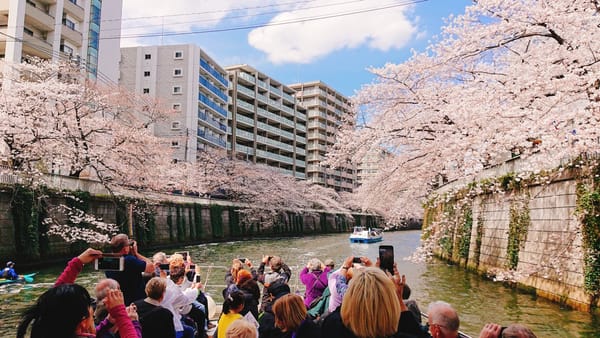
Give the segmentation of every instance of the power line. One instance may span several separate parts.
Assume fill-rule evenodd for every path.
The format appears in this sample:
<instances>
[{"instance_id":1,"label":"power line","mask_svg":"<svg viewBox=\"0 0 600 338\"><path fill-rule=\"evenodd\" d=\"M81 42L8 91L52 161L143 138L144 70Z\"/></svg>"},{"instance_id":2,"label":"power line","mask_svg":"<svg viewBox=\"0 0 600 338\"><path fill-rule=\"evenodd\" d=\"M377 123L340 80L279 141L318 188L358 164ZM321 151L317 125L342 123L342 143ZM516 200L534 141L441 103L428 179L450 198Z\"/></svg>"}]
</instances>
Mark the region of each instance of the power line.
<instances>
[{"instance_id":1,"label":"power line","mask_svg":"<svg viewBox=\"0 0 600 338\"><path fill-rule=\"evenodd\" d=\"M221 19L206 19L189 21L170 23L167 25L171 26L198 23L215 22L213 21L240 19L250 17L246 14L244 15L228 16ZM332 7L367 1L365 0L356 0L352 1L345 1L315 6L300 8L294 11L304 11L308 10L328 7ZM126 30L130 30L142 28L155 27L159 27L164 25L160 24L156 24L135 26L133 26L122 28L109 29L105 31ZM261 16L277 14L284 13L284 10L279 10L277 11L273 11L260 13L255 16ZM158 16L146 17L149 18L163 18L175 16L189 16L194 14L176 14L172 15ZM227 12L227 10L221 10L219 11L213 11L216 12ZM316 0L312 0L308 1L303 1L307 3L309 2L313 2ZM257 6L257 8L269 7L267 6ZM232 12L239 10L231 10ZM205 12L208 13L213 13L211 12Z\"/></svg>"},{"instance_id":2,"label":"power line","mask_svg":"<svg viewBox=\"0 0 600 338\"><path fill-rule=\"evenodd\" d=\"M190 35L222 32L242 30L274 26L278 26L304 22L316 21L354 15L388 9L398 7L411 5L426 2L429 0L410 0L390 5L366 9L351 11L343 13L330 14L317 16L307 17L276 22L271 22L255 24L233 27L203 30L182 32L168 32L136 34L125 35L110 37L102 37L99 39L125 39L150 37L169 36Z\"/></svg>"}]
</instances>

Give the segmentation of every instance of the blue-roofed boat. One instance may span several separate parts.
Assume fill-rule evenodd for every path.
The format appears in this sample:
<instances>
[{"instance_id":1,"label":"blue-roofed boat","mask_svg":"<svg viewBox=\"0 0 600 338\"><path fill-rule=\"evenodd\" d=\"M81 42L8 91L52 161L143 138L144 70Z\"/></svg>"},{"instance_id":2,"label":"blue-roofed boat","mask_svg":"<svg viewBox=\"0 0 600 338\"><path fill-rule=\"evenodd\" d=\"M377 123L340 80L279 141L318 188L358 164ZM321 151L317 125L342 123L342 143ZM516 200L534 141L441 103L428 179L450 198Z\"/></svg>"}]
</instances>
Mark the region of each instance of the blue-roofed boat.
<instances>
[{"instance_id":1,"label":"blue-roofed boat","mask_svg":"<svg viewBox=\"0 0 600 338\"><path fill-rule=\"evenodd\" d=\"M370 228L359 226L353 228L353 232L349 238L351 243L373 243L382 241L383 234L383 230L378 228Z\"/></svg>"}]
</instances>

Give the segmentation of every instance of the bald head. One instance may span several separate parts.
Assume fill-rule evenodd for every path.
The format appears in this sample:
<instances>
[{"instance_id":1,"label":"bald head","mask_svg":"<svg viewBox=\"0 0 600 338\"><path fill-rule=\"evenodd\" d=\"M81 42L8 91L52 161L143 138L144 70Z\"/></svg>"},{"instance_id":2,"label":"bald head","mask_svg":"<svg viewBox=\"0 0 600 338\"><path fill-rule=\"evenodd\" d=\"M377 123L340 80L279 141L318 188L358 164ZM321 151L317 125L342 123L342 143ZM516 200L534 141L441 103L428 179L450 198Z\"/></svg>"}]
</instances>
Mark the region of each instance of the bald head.
<instances>
[{"instance_id":1,"label":"bald head","mask_svg":"<svg viewBox=\"0 0 600 338\"><path fill-rule=\"evenodd\" d=\"M104 279L102 279L96 284L95 291L95 295L97 300L99 301L103 300L106 296L108 290L113 290L120 289L120 285L119 284L116 280L108 278Z\"/></svg>"},{"instance_id":2,"label":"bald head","mask_svg":"<svg viewBox=\"0 0 600 338\"><path fill-rule=\"evenodd\" d=\"M428 320L430 327L435 326L439 329L439 337L448 338L453 338L458 336L459 325L460 323L457 311L448 303L441 301L437 301L430 304L428 308Z\"/></svg>"}]
</instances>

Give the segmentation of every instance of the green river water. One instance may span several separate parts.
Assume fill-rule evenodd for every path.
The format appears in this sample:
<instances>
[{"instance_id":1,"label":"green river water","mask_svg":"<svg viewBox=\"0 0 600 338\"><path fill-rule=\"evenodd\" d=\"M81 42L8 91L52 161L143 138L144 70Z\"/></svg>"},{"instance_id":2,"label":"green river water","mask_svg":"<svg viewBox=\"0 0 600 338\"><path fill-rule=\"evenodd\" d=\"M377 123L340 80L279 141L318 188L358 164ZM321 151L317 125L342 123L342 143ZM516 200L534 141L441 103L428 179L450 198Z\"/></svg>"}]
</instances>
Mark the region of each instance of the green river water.
<instances>
[{"instance_id":1,"label":"green river water","mask_svg":"<svg viewBox=\"0 0 600 338\"><path fill-rule=\"evenodd\" d=\"M461 321L460 330L476 338L484 323L495 322L504 325L517 322L525 324L534 330L538 337L600 337L600 316L566 309L546 300L508 288L440 261L425 263L413 263L401 259L410 255L419 243L420 231L385 232L383 242L374 244L350 244L347 233L306 237L249 240L191 246L166 250L168 254L177 251L188 250L196 263L202 266L202 279L206 286L206 291L218 303L222 302L221 292L226 269L235 257L245 257L258 264L263 255L280 255L295 273L290 282L293 292L303 293L303 285L298 282L299 271L313 256L321 259L332 258L338 267L346 256L367 256L373 260L378 256L378 244L393 245L397 262L412 291L411 299L415 299L424 312L429 303L436 300L443 300L450 303L458 310ZM14 337L21 312L36 300L39 295L51 286L64 267L64 263L39 271L34 284L0 287L0 337ZM76 281L93 291L94 283L103 275L87 266ZM18 271L26 274L32 271Z\"/></svg>"}]
</instances>

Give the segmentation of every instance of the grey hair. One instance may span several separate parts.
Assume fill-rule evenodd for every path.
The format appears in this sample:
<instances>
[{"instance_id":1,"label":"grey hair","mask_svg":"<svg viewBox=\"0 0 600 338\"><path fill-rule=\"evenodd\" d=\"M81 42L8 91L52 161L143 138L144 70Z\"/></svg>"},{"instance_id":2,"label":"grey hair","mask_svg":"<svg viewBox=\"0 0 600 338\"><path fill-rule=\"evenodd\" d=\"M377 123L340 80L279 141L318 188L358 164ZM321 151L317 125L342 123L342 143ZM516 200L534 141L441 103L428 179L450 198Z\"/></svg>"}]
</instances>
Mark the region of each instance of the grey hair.
<instances>
[{"instance_id":1,"label":"grey hair","mask_svg":"<svg viewBox=\"0 0 600 338\"><path fill-rule=\"evenodd\" d=\"M95 293L97 301L99 301L103 300L106 296L109 289L111 290L115 290L120 289L120 285L119 285L118 281L115 280L110 278L105 278L107 279L102 279L96 284Z\"/></svg>"},{"instance_id":2,"label":"grey hair","mask_svg":"<svg viewBox=\"0 0 600 338\"><path fill-rule=\"evenodd\" d=\"M157 263L164 264L168 263L168 261L166 253L162 252L158 252L154 254L152 258L153 263Z\"/></svg>"},{"instance_id":3,"label":"grey hair","mask_svg":"<svg viewBox=\"0 0 600 338\"><path fill-rule=\"evenodd\" d=\"M321 270L323 269L323 263L317 258L311 258L308 263L308 267L310 271Z\"/></svg>"},{"instance_id":4,"label":"grey hair","mask_svg":"<svg viewBox=\"0 0 600 338\"><path fill-rule=\"evenodd\" d=\"M431 323L439 325L448 330L454 331L458 331L460 323L459 319L458 314L454 308L448 303L443 301L436 301L431 303L428 307L428 315L430 319Z\"/></svg>"}]
</instances>

